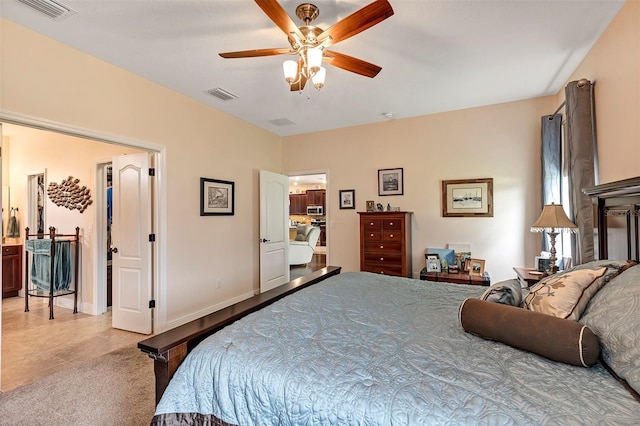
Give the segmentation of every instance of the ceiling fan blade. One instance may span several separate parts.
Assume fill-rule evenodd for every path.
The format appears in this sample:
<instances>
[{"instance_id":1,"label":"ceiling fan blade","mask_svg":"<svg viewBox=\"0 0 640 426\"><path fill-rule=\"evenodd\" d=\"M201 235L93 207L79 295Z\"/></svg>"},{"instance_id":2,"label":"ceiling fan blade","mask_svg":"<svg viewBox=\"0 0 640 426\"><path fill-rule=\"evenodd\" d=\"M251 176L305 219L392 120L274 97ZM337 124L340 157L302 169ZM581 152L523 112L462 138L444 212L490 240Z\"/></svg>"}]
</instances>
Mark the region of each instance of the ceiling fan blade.
<instances>
[{"instance_id":1,"label":"ceiling fan blade","mask_svg":"<svg viewBox=\"0 0 640 426\"><path fill-rule=\"evenodd\" d=\"M329 36L332 38L325 46L332 45L351 37L381 22L394 14L394 12L388 0L377 0L334 24L319 35L317 39L322 40Z\"/></svg>"},{"instance_id":2,"label":"ceiling fan blade","mask_svg":"<svg viewBox=\"0 0 640 426\"><path fill-rule=\"evenodd\" d=\"M291 33L297 34L300 40L304 40L305 37L293 21L279 3L275 0L254 0L258 5L269 18L289 37L291 37Z\"/></svg>"},{"instance_id":3,"label":"ceiling fan blade","mask_svg":"<svg viewBox=\"0 0 640 426\"><path fill-rule=\"evenodd\" d=\"M229 52L219 53L219 56L226 58L242 58L251 57L272 56L277 55L288 54L292 53L291 49L287 48L270 48L268 49L257 49L242 51Z\"/></svg>"},{"instance_id":4,"label":"ceiling fan blade","mask_svg":"<svg viewBox=\"0 0 640 426\"><path fill-rule=\"evenodd\" d=\"M332 51L325 51L324 54L323 61L342 69L361 75L372 78L376 76L380 72L382 68L376 65L357 58L352 57L347 55Z\"/></svg>"}]
</instances>

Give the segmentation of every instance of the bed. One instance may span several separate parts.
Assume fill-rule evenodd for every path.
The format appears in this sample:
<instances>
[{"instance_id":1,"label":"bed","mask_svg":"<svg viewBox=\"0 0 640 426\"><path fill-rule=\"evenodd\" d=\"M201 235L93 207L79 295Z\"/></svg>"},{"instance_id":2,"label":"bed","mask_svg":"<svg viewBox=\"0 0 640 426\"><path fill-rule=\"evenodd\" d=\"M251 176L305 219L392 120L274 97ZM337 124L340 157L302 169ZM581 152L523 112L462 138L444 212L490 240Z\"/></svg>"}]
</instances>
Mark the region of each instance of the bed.
<instances>
[{"instance_id":1,"label":"bed","mask_svg":"<svg viewBox=\"0 0 640 426\"><path fill-rule=\"evenodd\" d=\"M279 425L353 424L366 425L457 424L638 424L640 409L640 266L631 262L602 260L574 267L566 276L588 276L598 289L580 292L583 303L575 319L556 318L561 326L542 351L530 350L526 342L545 335L546 327L533 316L551 317L537 312L482 300L491 288L384 276L363 272L317 274L304 285L286 288L281 295L215 327L213 335L207 332L182 343L177 362L171 359L172 349L147 341L138 346L156 359L156 374L169 383L157 388L159 400L152 424ZM584 353L582 334L597 336L595 357L588 367L554 360L552 352L564 343L561 333L565 323L581 330L578 344L567 345ZM498 330L484 335L482 331L472 332L462 318L469 300L486 305L487 309L511 309L509 315L488 324ZM519 334L516 344L497 335L502 329ZM533 288L525 298L531 304L538 293ZM637 202L630 211L637 216ZM513 328L512 317L521 324ZM637 233L628 234L637 241ZM586 302L582 295L589 292Z\"/></svg>"}]
</instances>

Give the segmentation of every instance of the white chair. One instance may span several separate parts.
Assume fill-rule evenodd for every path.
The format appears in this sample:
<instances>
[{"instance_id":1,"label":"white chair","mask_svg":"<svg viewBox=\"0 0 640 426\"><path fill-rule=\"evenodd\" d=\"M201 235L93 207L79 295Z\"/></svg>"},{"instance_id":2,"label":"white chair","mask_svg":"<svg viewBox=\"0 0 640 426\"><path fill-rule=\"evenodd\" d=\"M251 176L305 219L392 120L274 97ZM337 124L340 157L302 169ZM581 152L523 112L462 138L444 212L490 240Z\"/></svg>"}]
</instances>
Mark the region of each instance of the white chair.
<instances>
[{"instance_id":1,"label":"white chair","mask_svg":"<svg viewBox=\"0 0 640 426\"><path fill-rule=\"evenodd\" d=\"M297 227L295 239L289 241L289 265L299 265L309 263L313 256L315 247L320 236L320 228L309 225L302 225Z\"/></svg>"}]
</instances>

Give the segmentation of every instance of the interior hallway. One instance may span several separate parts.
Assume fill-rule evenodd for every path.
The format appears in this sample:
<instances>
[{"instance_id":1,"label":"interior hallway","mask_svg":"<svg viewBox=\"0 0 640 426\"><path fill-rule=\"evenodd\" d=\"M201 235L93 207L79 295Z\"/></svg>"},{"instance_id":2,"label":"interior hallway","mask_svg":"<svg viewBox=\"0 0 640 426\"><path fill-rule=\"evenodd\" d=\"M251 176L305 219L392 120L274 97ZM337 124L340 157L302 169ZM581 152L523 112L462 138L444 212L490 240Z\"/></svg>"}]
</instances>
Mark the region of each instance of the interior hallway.
<instances>
[{"instance_id":1,"label":"interior hallway","mask_svg":"<svg viewBox=\"0 0 640 426\"><path fill-rule=\"evenodd\" d=\"M2 299L2 366L0 391L6 392L44 377L71 367L76 363L82 362L128 345L134 345L148 336L111 328L112 315L111 311L97 316L80 313L74 315L71 309L54 306L54 320L49 320L48 299L31 297L29 301L30 312L24 312L24 300L21 296Z\"/></svg>"}]
</instances>

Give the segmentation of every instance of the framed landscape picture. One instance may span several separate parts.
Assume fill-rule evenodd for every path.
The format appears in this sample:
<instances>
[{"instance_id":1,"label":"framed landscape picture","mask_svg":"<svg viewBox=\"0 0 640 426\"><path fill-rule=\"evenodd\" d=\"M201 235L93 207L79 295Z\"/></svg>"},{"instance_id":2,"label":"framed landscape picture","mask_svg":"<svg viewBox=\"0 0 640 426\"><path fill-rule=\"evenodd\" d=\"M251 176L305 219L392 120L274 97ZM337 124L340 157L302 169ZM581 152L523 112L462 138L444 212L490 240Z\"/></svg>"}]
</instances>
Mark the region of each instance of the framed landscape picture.
<instances>
[{"instance_id":1,"label":"framed landscape picture","mask_svg":"<svg viewBox=\"0 0 640 426\"><path fill-rule=\"evenodd\" d=\"M355 209L355 190L339 190L340 205L340 209Z\"/></svg>"},{"instance_id":2,"label":"framed landscape picture","mask_svg":"<svg viewBox=\"0 0 640 426\"><path fill-rule=\"evenodd\" d=\"M379 196L399 195L403 195L403 168L396 168L392 169L378 169L378 180Z\"/></svg>"},{"instance_id":3,"label":"framed landscape picture","mask_svg":"<svg viewBox=\"0 0 640 426\"><path fill-rule=\"evenodd\" d=\"M493 217L493 178L484 178L482 179L446 180L442 180L442 217Z\"/></svg>"},{"instance_id":4,"label":"framed landscape picture","mask_svg":"<svg viewBox=\"0 0 640 426\"><path fill-rule=\"evenodd\" d=\"M205 178L200 178L200 216L215 215L234 215L234 182L228 181Z\"/></svg>"}]
</instances>

